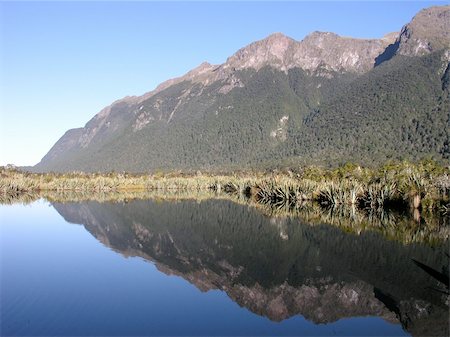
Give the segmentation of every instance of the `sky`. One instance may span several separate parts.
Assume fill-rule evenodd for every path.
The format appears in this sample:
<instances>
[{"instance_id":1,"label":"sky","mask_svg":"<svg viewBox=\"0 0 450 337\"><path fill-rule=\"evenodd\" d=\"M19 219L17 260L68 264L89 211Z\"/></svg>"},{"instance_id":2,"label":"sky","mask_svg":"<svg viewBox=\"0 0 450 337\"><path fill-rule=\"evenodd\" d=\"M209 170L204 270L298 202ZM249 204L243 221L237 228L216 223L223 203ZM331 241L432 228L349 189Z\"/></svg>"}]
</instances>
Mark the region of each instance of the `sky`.
<instances>
[{"instance_id":1,"label":"sky","mask_svg":"<svg viewBox=\"0 0 450 337\"><path fill-rule=\"evenodd\" d=\"M275 32L281 32L299 41L312 31L331 31L343 36L363 38L378 38L390 32L399 31L420 9L435 5L444 5L450 3L436 1L414 2L407 1L297 2L208 2L152 2L148 1L130 2L109 1L95 2L86 1L68 2L4 2L0 0L0 165L13 164L21 166L36 164L68 129L82 127L100 110L114 101L128 95L141 95L153 89L160 83L168 79L180 76L204 61L214 64L222 63L237 50L252 42L263 38Z\"/></svg>"}]
</instances>

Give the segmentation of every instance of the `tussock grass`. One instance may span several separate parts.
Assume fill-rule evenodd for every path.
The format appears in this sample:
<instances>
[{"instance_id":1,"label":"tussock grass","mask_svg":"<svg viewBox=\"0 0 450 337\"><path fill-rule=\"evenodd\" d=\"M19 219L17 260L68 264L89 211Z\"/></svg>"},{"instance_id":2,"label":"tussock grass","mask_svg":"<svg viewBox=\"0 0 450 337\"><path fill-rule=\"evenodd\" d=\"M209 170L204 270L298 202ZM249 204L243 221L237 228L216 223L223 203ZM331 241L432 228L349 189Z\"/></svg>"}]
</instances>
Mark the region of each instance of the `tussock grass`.
<instances>
[{"instance_id":1,"label":"tussock grass","mask_svg":"<svg viewBox=\"0 0 450 337\"><path fill-rule=\"evenodd\" d=\"M198 172L189 174L180 172L165 174L132 175L127 173L89 174L78 172L63 174L35 174L8 168L0 168L0 204L29 203L40 198L55 202L77 202L91 200L103 202L127 202L137 199L183 200L192 199L200 201L213 198L227 199L257 208L267 215L285 217L299 217L312 224L330 224L356 234L369 229L382 232L385 236L405 243L418 242L437 243L450 238L450 168L439 166L429 161L417 164L403 163L387 165L376 170L350 165L334 170L327 170L317 167L311 167L296 171L244 172L215 175Z\"/></svg>"},{"instance_id":2,"label":"tussock grass","mask_svg":"<svg viewBox=\"0 0 450 337\"><path fill-rule=\"evenodd\" d=\"M15 199L31 200L36 193L65 195L74 194L87 201L93 195L103 200L108 198L97 196L109 194L113 195L130 193L145 194L151 192L166 194L198 194L218 196L232 195L235 199L249 200L278 209L287 209L298 208L307 201L316 202L324 209L349 207L381 214L385 210L417 211L416 217L420 217L422 213L433 213L446 217L450 216L450 167L443 167L431 161L425 161L414 165L406 162L385 165L377 169L369 169L350 164L333 170L329 170L318 167L303 168L296 171L242 172L215 175L201 172L192 173L174 172L165 174L89 173L76 172L61 174L49 173L41 174L25 172L9 167L0 167L0 203L11 203Z\"/></svg>"},{"instance_id":3,"label":"tussock grass","mask_svg":"<svg viewBox=\"0 0 450 337\"><path fill-rule=\"evenodd\" d=\"M43 174L35 174L4 167L0 167L0 194L18 194L27 192L52 191L104 192L144 190L149 191L199 191L212 190L218 193L241 194L264 203L300 203L306 200L316 201L326 206L355 205L359 208L411 207L417 209L432 211L449 209L450 195L450 168L440 166L434 162L426 161L415 165L408 163L389 164L375 170L349 164L334 170L328 170L318 167L311 167L293 172L289 170L285 172L276 171L251 173L241 172L230 174L214 175L198 172L191 174L176 172L165 174L94 173L90 174L79 172L60 174L49 173Z\"/></svg>"}]
</instances>

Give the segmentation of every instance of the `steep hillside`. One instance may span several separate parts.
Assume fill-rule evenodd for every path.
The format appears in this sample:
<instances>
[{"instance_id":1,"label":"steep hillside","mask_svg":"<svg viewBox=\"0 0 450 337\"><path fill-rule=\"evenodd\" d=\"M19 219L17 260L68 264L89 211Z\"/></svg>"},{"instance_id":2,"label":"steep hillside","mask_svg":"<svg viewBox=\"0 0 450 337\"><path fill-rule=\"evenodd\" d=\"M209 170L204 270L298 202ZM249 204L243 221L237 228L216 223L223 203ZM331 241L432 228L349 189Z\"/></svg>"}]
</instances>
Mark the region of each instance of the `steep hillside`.
<instances>
[{"instance_id":1,"label":"steep hillside","mask_svg":"<svg viewBox=\"0 0 450 337\"><path fill-rule=\"evenodd\" d=\"M427 56L414 58L398 57L378 67L369 73L362 76L329 97L313 112L305 120L307 138L304 134L294 136L296 143L305 142L303 156L326 155L331 159L340 162L350 161L375 163L391 159L419 159L431 156L448 161L450 154L448 146L450 125L450 104L448 88L444 89L444 67L448 62L448 56L443 52L437 52Z\"/></svg>"},{"instance_id":2,"label":"steep hillside","mask_svg":"<svg viewBox=\"0 0 450 337\"><path fill-rule=\"evenodd\" d=\"M397 34L390 34L380 39L365 40L342 37L332 33L313 32L300 42L278 33L240 49L222 65L212 65L205 62L182 77L164 82L154 90L140 97L127 97L104 109L82 128L68 131L34 169L38 171L68 171L72 170L95 171L124 170L138 172L163 169L204 169L248 167L266 167L314 163L335 165L350 161L376 164L391 159L407 158L414 160L429 157L444 161L449 159L450 100L449 96L450 26L450 5L422 10Z\"/></svg>"}]
</instances>

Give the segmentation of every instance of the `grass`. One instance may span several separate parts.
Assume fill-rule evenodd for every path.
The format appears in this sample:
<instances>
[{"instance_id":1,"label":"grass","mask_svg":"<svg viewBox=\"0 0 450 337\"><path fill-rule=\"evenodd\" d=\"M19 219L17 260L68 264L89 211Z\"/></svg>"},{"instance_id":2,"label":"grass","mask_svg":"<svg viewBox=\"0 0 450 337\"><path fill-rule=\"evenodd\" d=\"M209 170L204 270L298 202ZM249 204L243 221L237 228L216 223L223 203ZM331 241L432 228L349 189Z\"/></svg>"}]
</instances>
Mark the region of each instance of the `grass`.
<instances>
[{"instance_id":1,"label":"grass","mask_svg":"<svg viewBox=\"0 0 450 337\"><path fill-rule=\"evenodd\" d=\"M300 216L308 220L332 224L349 230L353 227L357 232L369 228L378 228L391 237L402 237L404 242L414 242L418 239L430 242L449 238L450 207L450 168L428 161L416 164L402 163L389 164L377 169L369 169L349 164L334 170L328 170L318 167L310 167L293 171L249 172L235 172L231 174L220 174L171 172L166 174L95 173L91 174L79 172L63 174L47 173L43 174L31 173L4 167L0 168L0 203L7 204L17 202L27 203L42 197L55 202L94 200L124 202L135 199L157 198L168 199L191 199L228 198L236 202L246 203L259 208L272 216ZM413 219L413 224L404 222L404 218Z\"/></svg>"},{"instance_id":2,"label":"grass","mask_svg":"<svg viewBox=\"0 0 450 337\"><path fill-rule=\"evenodd\" d=\"M235 193L242 194L265 203L298 203L308 199L324 205L355 205L359 208L384 208L388 207L407 208L434 211L449 208L450 198L450 169L429 161L417 164L403 163L386 165L378 169L370 169L348 164L332 171L317 167L311 167L295 172L290 171L256 172L243 172L215 175L200 172L187 174L178 171L166 174L156 174L98 173L90 174L79 172L63 174L48 173L42 174L23 172L15 169L0 167L0 194L17 194L29 192L52 191L73 191L98 192L151 190L166 191L174 190L193 191L211 190L221 193Z\"/></svg>"}]
</instances>

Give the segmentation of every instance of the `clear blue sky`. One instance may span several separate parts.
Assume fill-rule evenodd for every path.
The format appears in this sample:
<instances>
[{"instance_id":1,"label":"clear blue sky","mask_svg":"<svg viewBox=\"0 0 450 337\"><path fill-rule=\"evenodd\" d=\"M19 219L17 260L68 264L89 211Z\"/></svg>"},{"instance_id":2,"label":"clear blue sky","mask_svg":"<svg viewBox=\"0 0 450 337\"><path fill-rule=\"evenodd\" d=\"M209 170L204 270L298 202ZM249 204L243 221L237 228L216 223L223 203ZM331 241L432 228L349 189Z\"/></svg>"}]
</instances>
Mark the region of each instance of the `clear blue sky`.
<instances>
[{"instance_id":1,"label":"clear blue sky","mask_svg":"<svg viewBox=\"0 0 450 337\"><path fill-rule=\"evenodd\" d=\"M280 32L299 40L312 31L331 31L341 35L365 38L377 38L393 31L399 31L421 8L449 3L436 1L418 2L333 2L89 2L0 2L0 164L35 165L66 130L82 126L99 111L113 101L128 95L139 95L151 90L162 81L181 75L204 61L217 64L223 62L238 49L273 32Z\"/></svg>"}]
</instances>

